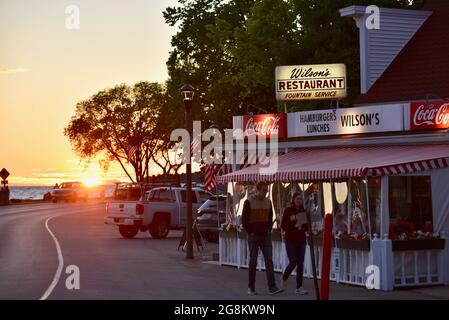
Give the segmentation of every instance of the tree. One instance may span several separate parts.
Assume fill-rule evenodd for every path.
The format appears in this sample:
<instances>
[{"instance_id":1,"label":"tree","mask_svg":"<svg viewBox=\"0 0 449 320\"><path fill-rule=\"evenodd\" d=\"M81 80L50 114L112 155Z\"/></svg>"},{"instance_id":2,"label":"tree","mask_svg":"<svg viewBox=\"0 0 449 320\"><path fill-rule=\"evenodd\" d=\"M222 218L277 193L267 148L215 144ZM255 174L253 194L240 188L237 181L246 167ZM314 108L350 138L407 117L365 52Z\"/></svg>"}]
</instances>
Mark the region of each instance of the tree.
<instances>
[{"instance_id":1,"label":"tree","mask_svg":"<svg viewBox=\"0 0 449 320\"><path fill-rule=\"evenodd\" d=\"M143 181L149 174L149 164L160 145L166 133L157 125L165 100L165 91L161 85L156 83L141 82L133 86L119 85L99 92L90 98L78 103L76 107L76 112L63 132L69 139L75 152L82 157L89 159L99 155L103 155L102 164L107 166L112 161L117 161L131 181ZM134 176L127 170L126 163L130 163L134 170ZM130 153L133 148L135 152Z\"/></svg>"},{"instance_id":2,"label":"tree","mask_svg":"<svg viewBox=\"0 0 449 320\"><path fill-rule=\"evenodd\" d=\"M277 65L334 63L346 63L348 72L348 98L342 102L350 106L360 90L358 31L353 21L340 17L339 9L351 5L375 5L400 8L410 8L419 6L423 0L259 0L208 1L204 0L179 0L180 6L167 8L163 15L170 26L179 25L179 31L172 39L173 50L167 63L170 78L166 86L176 88L187 82L192 83L200 94L197 104L198 116L209 121L217 122L223 127L231 126L232 115L244 113L253 106L270 111L283 110L282 105L275 100L274 87L275 78L274 70ZM289 110L329 108L329 101L316 101L289 103Z\"/></svg>"}]
</instances>

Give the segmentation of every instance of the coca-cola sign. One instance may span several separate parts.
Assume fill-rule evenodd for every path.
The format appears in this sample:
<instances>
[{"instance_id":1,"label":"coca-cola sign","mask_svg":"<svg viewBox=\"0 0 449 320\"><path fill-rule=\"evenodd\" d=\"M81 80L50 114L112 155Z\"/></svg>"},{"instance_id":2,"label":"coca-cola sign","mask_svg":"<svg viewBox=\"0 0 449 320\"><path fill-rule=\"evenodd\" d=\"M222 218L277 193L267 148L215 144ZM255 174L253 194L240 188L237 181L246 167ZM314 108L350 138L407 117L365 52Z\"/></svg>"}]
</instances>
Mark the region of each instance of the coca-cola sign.
<instances>
[{"instance_id":1,"label":"coca-cola sign","mask_svg":"<svg viewBox=\"0 0 449 320\"><path fill-rule=\"evenodd\" d=\"M449 101L437 101L428 103L426 102L414 102L410 104L410 130L424 130L441 129L445 129L449 128Z\"/></svg>"},{"instance_id":2,"label":"coca-cola sign","mask_svg":"<svg viewBox=\"0 0 449 320\"><path fill-rule=\"evenodd\" d=\"M283 112L282 114L268 114L248 116L243 116L243 129L245 137L254 136L264 136L268 138L272 135L276 135L280 138L286 138L286 116Z\"/></svg>"}]
</instances>

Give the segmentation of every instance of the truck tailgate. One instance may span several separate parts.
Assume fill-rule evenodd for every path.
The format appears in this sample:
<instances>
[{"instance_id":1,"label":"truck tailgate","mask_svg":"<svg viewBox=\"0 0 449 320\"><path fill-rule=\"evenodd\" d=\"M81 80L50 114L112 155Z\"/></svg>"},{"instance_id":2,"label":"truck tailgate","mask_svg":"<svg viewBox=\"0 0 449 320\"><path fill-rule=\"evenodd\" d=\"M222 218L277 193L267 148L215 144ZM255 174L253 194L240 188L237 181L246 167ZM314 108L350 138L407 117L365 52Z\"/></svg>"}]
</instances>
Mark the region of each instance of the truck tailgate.
<instances>
[{"instance_id":1,"label":"truck tailgate","mask_svg":"<svg viewBox=\"0 0 449 320\"><path fill-rule=\"evenodd\" d=\"M118 218L135 216L136 212L136 206L137 202L135 201L112 201L108 203L108 205L107 216L112 217L116 217Z\"/></svg>"}]
</instances>

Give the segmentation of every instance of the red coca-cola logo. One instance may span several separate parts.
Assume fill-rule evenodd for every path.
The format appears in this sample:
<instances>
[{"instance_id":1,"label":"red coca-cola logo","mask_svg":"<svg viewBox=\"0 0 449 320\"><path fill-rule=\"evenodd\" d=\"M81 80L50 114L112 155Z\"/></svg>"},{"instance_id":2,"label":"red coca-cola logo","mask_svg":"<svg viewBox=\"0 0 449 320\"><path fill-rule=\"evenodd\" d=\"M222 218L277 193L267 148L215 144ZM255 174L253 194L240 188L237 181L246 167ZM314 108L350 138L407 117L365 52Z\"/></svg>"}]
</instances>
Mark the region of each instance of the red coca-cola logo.
<instances>
[{"instance_id":1,"label":"red coca-cola logo","mask_svg":"<svg viewBox=\"0 0 449 320\"><path fill-rule=\"evenodd\" d=\"M449 101L436 101L438 102L427 103L423 102L411 103L410 108L410 124L411 130L421 130L438 129L442 129L449 128Z\"/></svg>"},{"instance_id":2,"label":"red coca-cola logo","mask_svg":"<svg viewBox=\"0 0 449 320\"><path fill-rule=\"evenodd\" d=\"M272 135L277 135L279 139L285 137L286 133L286 119L285 114L265 114L267 115L244 116L243 125L243 129L246 137L251 136L263 136L268 137Z\"/></svg>"}]
</instances>

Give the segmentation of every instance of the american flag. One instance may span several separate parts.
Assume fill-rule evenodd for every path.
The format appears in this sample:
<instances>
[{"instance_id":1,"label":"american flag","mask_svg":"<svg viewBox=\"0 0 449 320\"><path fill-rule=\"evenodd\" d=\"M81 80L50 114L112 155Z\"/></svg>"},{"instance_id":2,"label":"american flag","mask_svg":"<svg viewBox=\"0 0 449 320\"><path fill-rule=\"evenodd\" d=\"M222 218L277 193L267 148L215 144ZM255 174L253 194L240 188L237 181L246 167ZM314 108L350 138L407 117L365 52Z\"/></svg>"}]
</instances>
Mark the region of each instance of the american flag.
<instances>
[{"instance_id":1,"label":"american flag","mask_svg":"<svg viewBox=\"0 0 449 320\"><path fill-rule=\"evenodd\" d=\"M216 188L217 184L216 179L216 175L219 170L219 166L214 163L211 163L206 165L205 172L205 191L208 192L213 189Z\"/></svg>"},{"instance_id":2,"label":"american flag","mask_svg":"<svg viewBox=\"0 0 449 320\"><path fill-rule=\"evenodd\" d=\"M136 152L138 148L139 147L129 144L128 145L128 159L131 159Z\"/></svg>"},{"instance_id":3,"label":"american flag","mask_svg":"<svg viewBox=\"0 0 449 320\"><path fill-rule=\"evenodd\" d=\"M200 146L200 141L196 138L198 137L194 137L192 140L190 147L190 154L192 157L196 149Z\"/></svg>"}]
</instances>

